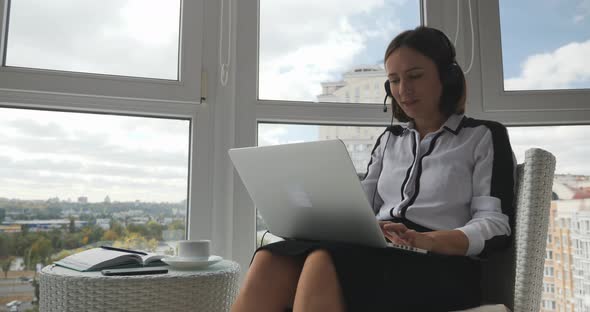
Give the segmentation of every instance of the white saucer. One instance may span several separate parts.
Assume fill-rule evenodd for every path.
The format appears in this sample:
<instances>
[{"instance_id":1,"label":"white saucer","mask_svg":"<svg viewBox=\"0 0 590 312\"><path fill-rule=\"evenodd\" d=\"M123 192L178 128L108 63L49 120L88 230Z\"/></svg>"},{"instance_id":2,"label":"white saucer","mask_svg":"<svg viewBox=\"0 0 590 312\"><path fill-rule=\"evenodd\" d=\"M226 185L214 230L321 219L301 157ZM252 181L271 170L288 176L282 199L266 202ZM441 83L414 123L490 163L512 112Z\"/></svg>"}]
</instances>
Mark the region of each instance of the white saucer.
<instances>
[{"instance_id":1,"label":"white saucer","mask_svg":"<svg viewBox=\"0 0 590 312\"><path fill-rule=\"evenodd\" d=\"M160 260L169 265L173 268L182 269L192 269L203 268L218 262L222 260L223 258L219 256L212 255L207 259L200 259L181 257L176 256L172 257L166 257Z\"/></svg>"}]
</instances>

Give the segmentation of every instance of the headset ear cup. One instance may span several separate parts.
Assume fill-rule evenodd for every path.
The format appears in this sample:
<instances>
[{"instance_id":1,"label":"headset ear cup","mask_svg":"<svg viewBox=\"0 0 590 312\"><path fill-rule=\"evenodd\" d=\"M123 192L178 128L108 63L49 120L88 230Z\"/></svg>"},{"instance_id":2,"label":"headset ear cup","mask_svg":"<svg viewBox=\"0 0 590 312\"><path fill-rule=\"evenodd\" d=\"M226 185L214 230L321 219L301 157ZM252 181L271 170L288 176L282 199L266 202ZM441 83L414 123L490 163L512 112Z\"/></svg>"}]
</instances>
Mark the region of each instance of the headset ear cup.
<instances>
[{"instance_id":1,"label":"headset ear cup","mask_svg":"<svg viewBox=\"0 0 590 312\"><path fill-rule=\"evenodd\" d=\"M452 63L448 68L441 76L441 80L443 87L443 94L441 100L444 103L455 103L460 100L463 95L464 89L464 78L462 70L456 63ZM453 107L448 107L446 109L452 109L452 111L445 112L451 114L455 112L454 104ZM443 107L446 107L444 104Z\"/></svg>"},{"instance_id":2,"label":"headset ear cup","mask_svg":"<svg viewBox=\"0 0 590 312\"><path fill-rule=\"evenodd\" d=\"M391 97L393 97L392 94L390 86L390 84L389 80L386 80L384 84L385 92L386 92L386 96Z\"/></svg>"}]
</instances>

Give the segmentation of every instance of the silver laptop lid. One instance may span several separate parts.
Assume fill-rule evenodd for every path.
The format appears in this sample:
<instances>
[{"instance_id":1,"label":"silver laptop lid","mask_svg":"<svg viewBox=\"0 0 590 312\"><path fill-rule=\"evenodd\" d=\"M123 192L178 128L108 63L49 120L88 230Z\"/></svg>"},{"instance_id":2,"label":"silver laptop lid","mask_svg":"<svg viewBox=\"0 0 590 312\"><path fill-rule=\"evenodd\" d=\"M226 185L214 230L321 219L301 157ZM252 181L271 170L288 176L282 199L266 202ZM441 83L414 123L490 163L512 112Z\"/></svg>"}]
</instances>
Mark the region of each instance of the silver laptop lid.
<instances>
[{"instance_id":1,"label":"silver laptop lid","mask_svg":"<svg viewBox=\"0 0 590 312\"><path fill-rule=\"evenodd\" d=\"M266 222L271 233L281 237L303 239L347 242L376 247L385 247L386 243L359 180L345 145L339 140L312 142L258 147L238 148L229 150L230 157L254 203Z\"/></svg>"}]
</instances>

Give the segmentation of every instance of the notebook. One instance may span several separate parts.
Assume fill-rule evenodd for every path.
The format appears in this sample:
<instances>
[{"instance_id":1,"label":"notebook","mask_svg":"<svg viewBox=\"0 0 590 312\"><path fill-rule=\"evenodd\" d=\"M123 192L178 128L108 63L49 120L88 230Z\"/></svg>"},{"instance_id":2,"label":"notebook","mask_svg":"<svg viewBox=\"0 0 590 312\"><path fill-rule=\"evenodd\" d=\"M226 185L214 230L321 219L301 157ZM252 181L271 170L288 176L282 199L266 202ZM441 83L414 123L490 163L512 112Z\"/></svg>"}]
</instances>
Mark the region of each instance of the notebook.
<instances>
[{"instance_id":1,"label":"notebook","mask_svg":"<svg viewBox=\"0 0 590 312\"><path fill-rule=\"evenodd\" d=\"M237 148L228 150L230 157L252 200L264 219L270 232L279 237L295 239L342 242L373 247L385 247L390 246L426 254L426 250L387 243L383 235L363 189L344 143L340 140L320 141L270 146Z\"/></svg>"}]
</instances>

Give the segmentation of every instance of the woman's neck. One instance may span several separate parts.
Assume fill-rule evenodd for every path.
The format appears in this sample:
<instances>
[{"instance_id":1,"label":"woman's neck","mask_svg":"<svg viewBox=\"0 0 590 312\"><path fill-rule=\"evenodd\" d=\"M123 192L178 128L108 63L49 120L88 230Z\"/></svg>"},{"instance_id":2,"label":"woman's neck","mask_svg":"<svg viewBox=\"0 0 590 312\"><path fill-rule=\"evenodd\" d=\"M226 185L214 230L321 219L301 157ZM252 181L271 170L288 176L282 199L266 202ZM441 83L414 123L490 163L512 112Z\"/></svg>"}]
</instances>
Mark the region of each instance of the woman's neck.
<instances>
[{"instance_id":1,"label":"woman's neck","mask_svg":"<svg viewBox=\"0 0 590 312\"><path fill-rule=\"evenodd\" d=\"M415 129L420 133L420 139L422 139L429 133L435 132L440 129L446 120L444 116L440 115L435 118L423 119L414 119Z\"/></svg>"}]
</instances>

